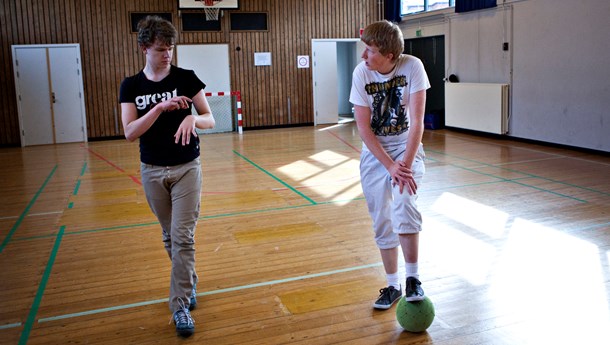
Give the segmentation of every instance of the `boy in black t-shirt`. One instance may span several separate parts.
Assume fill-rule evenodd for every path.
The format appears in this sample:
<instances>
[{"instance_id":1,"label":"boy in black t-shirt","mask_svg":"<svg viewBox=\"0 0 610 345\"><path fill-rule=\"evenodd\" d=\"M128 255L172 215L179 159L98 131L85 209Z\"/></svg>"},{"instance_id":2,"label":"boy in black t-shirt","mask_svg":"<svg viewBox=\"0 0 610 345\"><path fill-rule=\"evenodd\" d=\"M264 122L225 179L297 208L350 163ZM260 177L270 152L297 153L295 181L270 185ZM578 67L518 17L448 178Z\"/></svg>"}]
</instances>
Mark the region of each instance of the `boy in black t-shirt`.
<instances>
[{"instance_id":1,"label":"boy in black t-shirt","mask_svg":"<svg viewBox=\"0 0 610 345\"><path fill-rule=\"evenodd\" d=\"M174 45L177 37L177 32L170 22L156 16L148 16L138 24L138 44L146 59L146 66L137 74L122 81L120 92L121 114L125 136L129 142L140 138L140 153L142 181L148 204L161 224L163 243L172 263L169 304L178 335L189 336L194 332L194 323L189 311L196 306L196 283L194 234L199 214L201 187L201 170L199 140L195 129L213 128L215 124L209 105L203 91L205 84L191 71L171 65ZM191 115L191 104L195 107L198 115Z\"/></svg>"}]
</instances>

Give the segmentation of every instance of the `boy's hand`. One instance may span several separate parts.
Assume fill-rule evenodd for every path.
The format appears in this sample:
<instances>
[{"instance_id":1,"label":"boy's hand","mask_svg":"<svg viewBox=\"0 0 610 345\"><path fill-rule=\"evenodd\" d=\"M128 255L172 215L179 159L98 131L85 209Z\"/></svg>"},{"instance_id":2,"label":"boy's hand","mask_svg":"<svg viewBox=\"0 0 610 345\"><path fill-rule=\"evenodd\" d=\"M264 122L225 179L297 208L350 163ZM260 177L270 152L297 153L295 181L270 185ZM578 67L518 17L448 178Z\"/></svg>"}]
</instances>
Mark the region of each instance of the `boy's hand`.
<instances>
[{"instance_id":1,"label":"boy's hand","mask_svg":"<svg viewBox=\"0 0 610 345\"><path fill-rule=\"evenodd\" d=\"M405 187L410 195L416 194L417 189L417 185L414 179L412 171L409 167L407 167L404 161L398 160L393 163L389 170L392 180L393 186L399 185L399 192L402 194Z\"/></svg>"},{"instance_id":2,"label":"boy's hand","mask_svg":"<svg viewBox=\"0 0 610 345\"><path fill-rule=\"evenodd\" d=\"M190 104L193 103L191 99L185 96L177 96L161 103L162 109L165 112L172 111L180 109L185 109L190 108Z\"/></svg>"},{"instance_id":3,"label":"boy's hand","mask_svg":"<svg viewBox=\"0 0 610 345\"><path fill-rule=\"evenodd\" d=\"M191 134L197 136L196 127L196 119L194 115L190 115L185 117L185 118L180 125L177 131L174 135L175 142L177 145L181 139L182 146L188 145L190 142Z\"/></svg>"}]
</instances>

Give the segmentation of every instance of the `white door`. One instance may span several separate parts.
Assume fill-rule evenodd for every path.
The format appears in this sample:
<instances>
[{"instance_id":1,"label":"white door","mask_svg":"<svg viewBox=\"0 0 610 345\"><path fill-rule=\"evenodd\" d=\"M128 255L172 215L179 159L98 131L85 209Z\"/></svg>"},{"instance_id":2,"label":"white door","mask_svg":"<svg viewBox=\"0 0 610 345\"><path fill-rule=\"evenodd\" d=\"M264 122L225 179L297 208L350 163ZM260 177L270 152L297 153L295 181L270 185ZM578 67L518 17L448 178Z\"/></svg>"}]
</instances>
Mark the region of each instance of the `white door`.
<instances>
[{"instance_id":1,"label":"white door","mask_svg":"<svg viewBox=\"0 0 610 345\"><path fill-rule=\"evenodd\" d=\"M193 70L200 80L206 84L205 92L215 93L220 92L228 92L232 91L230 81L229 49L227 44L201 44L197 45L177 45L176 52L177 66L187 69ZM209 133L228 132L233 131L233 117L231 100L231 96L223 96L221 97L207 97L216 122L215 128L206 130L196 130L200 133Z\"/></svg>"},{"instance_id":2,"label":"white door","mask_svg":"<svg viewBox=\"0 0 610 345\"><path fill-rule=\"evenodd\" d=\"M83 104L83 96L81 92L81 73L79 52L77 47L72 46L70 47L55 47L49 49L50 72L52 89L52 99L55 128L55 143L81 142L86 141L86 137L84 111L81 107Z\"/></svg>"},{"instance_id":3,"label":"white door","mask_svg":"<svg viewBox=\"0 0 610 345\"><path fill-rule=\"evenodd\" d=\"M14 68L22 146L87 141L86 130L86 124L79 44L59 44L57 45L13 45L13 64Z\"/></svg>"},{"instance_id":4,"label":"white door","mask_svg":"<svg viewBox=\"0 0 610 345\"><path fill-rule=\"evenodd\" d=\"M47 66L47 49L43 47L14 49L13 54L13 58L20 124L21 146L48 144L55 143L51 107L51 101L49 79L49 74Z\"/></svg>"},{"instance_id":5,"label":"white door","mask_svg":"<svg viewBox=\"0 0 610 345\"><path fill-rule=\"evenodd\" d=\"M312 40L312 47L313 68L312 72L313 78L314 102L314 125L327 124L334 124L338 123L338 96L337 73L337 50L335 41L320 41Z\"/></svg>"}]
</instances>

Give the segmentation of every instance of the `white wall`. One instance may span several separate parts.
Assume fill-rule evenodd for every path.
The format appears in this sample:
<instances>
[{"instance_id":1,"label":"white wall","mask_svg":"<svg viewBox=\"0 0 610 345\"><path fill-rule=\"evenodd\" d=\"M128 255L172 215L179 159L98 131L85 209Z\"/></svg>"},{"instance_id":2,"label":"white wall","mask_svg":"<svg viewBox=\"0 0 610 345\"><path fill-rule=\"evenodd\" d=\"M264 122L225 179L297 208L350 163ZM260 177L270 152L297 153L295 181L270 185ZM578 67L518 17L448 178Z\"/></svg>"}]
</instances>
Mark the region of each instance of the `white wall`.
<instances>
[{"instance_id":1,"label":"white wall","mask_svg":"<svg viewBox=\"0 0 610 345\"><path fill-rule=\"evenodd\" d=\"M456 14L446 10L439 13L406 18L401 24L405 38L413 38L416 30L420 29L423 36L445 35L447 75L454 73L464 82L505 82L511 84L511 114L508 136L610 152L610 67L610 47L609 43L610 21L610 2L606 0L575 1L571 0L524 0L500 1L498 8L461 14ZM509 42L509 51L505 52L501 48L503 42Z\"/></svg>"}]
</instances>

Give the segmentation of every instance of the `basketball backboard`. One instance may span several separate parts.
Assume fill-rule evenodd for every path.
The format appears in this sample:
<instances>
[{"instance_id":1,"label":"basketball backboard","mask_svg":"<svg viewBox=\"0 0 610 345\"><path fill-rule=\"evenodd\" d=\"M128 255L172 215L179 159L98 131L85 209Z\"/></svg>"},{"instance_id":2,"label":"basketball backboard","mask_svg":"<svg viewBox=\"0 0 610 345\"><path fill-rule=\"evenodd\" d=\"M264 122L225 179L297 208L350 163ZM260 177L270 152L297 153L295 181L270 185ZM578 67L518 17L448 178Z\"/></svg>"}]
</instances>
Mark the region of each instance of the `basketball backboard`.
<instances>
[{"instance_id":1,"label":"basketball backboard","mask_svg":"<svg viewBox=\"0 0 610 345\"><path fill-rule=\"evenodd\" d=\"M214 4L211 6L206 6L205 1L199 0L178 0L178 9L203 9L211 7L215 8L224 9L236 9L239 7L238 0L231 0L213 1Z\"/></svg>"}]
</instances>

